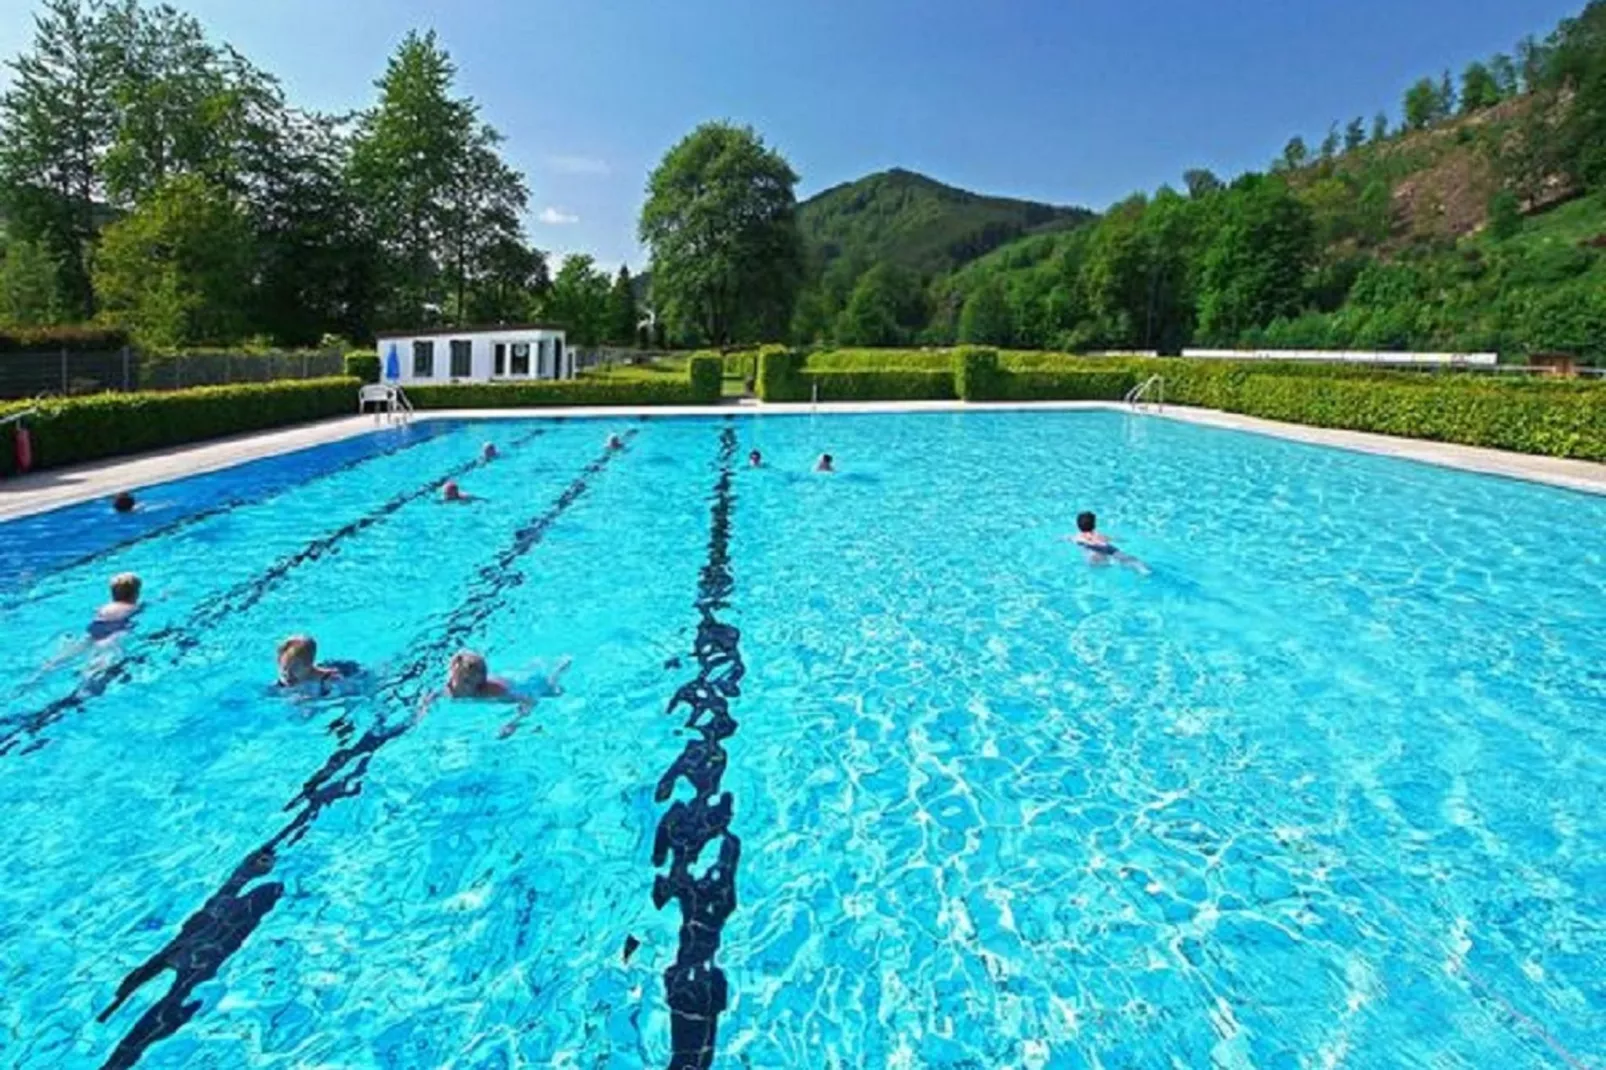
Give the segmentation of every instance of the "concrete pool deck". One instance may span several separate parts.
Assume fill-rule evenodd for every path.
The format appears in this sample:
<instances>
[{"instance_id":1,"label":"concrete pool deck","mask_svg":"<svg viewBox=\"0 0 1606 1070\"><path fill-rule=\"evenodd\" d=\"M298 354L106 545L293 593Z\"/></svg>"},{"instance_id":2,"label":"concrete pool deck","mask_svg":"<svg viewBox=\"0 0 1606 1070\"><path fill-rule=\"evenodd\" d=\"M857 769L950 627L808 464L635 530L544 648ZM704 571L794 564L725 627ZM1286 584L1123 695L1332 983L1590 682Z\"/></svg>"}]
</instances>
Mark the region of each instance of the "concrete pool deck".
<instances>
[{"instance_id":1,"label":"concrete pool deck","mask_svg":"<svg viewBox=\"0 0 1606 1070\"><path fill-rule=\"evenodd\" d=\"M228 467L250 461L345 439L381 428L371 416L352 416L62 468L0 481L0 520L20 517ZM1209 410L1169 406L1160 411L1152 408L1134 414L1415 461L1480 474L1500 476L1606 496L1606 464L1279 422ZM642 417L703 416L769 417L795 415L987 411L1135 411L1121 403L1099 401L966 404L955 401L865 403L771 404L744 401L708 406L606 407L491 410L445 410L420 413L414 419L468 419L485 420L547 418L613 420Z\"/></svg>"}]
</instances>

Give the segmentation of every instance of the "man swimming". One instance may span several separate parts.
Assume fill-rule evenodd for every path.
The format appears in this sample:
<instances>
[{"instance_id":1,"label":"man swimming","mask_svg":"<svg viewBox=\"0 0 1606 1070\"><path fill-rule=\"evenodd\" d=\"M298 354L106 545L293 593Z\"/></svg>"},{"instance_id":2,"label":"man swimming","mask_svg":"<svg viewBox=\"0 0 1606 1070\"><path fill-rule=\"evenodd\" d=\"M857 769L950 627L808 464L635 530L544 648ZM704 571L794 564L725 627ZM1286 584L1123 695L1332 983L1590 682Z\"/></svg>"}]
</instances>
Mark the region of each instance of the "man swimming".
<instances>
[{"instance_id":1,"label":"man swimming","mask_svg":"<svg viewBox=\"0 0 1606 1070\"><path fill-rule=\"evenodd\" d=\"M1104 534L1097 530L1096 515L1090 511L1084 511L1077 515L1078 534L1066 537L1084 550L1089 564L1097 566L1105 566L1113 562L1125 565L1145 574L1149 571L1148 567L1139 559L1123 552Z\"/></svg>"},{"instance_id":2,"label":"man swimming","mask_svg":"<svg viewBox=\"0 0 1606 1070\"><path fill-rule=\"evenodd\" d=\"M113 499L112 503L114 511L120 514L125 514L134 511L136 504L135 496L126 491L118 493Z\"/></svg>"},{"instance_id":3,"label":"man swimming","mask_svg":"<svg viewBox=\"0 0 1606 1070\"><path fill-rule=\"evenodd\" d=\"M624 448L624 442L618 434L614 433L610 433L607 438L605 444L605 448L609 451L616 451Z\"/></svg>"},{"instance_id":4,"label":"man swimming","mask_svg":"<svg viewBox=\"0 0 1606 1070\"><path fill-rule=\"evenodd\" d=\"M815 466L814 471L818 473L835 473L834 460L833 456L828 453L822 453Z\"/></svg>"},{"instance_id":5,"label":"man swimming","mask_svg":"<svg viewBox=\"0 0 1606 1070\"><path fill-rule=\"evenodd\" d=\"M87 629L88 638L96 643L106 642L129 630L132 626L134 616L140 610L139 601L142 585L139 576L133 573L122 573L113 577L110 583L111 601L101 606L96 612Z\"/></svg>"},{"instance_id":6,"label":"man swimming","mask_svg":"<svg viewBox=\"0 0 1606 1070\"><path fill-rule=\"evenodd\" d=\"M499 457L499 453L494 443L490 442L485 442L482 447L481 457L483 461L488 462L495 460Z\"/></svg>"}]
</instances>

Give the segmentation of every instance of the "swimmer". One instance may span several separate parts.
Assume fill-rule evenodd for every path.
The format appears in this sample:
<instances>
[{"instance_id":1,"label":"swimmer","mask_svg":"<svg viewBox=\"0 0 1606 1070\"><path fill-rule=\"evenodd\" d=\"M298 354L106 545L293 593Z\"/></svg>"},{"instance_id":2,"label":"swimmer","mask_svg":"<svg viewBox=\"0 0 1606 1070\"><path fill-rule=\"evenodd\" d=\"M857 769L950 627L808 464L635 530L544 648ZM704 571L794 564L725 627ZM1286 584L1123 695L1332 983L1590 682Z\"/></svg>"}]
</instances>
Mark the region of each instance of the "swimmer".
<instances>
[{"instance_id":1,"label":"swimmer","mask_svg":"<svg viewBox=\"0 0 1606 1070\"><path fill-rule=\"evenodd\" d=\"M111 600L97 610L87 629L89 639L98 644L114 638L131 628L134 616L140 608L139 601L142 585L140 578L134 573L123 573L113 577L110 583Z\"/></svg>"},{"instance_id":2,"label":"swimmer","mask_svg":"<svg viewBox=\"0 0 1606 1070\"><path fill-rule=\"evenodd\" d=\"M482 447L481 456L483 461L488 462L495 460L499 457L499 453L494 443L490 442L485 442Z\"/></svg>"},{"instance_id":3,"label":"swimmer","mask_svg":"<svg viewBox=\"0 0 1606 1070\"><path fill-rule=\"evenodd\" d=\"M442 488L444 503L469 503L479 500L462 491L455 480L448 480Z\"/></svg>"},{"instance_id":4,"label":"swimmer","mask_svg":"<svg viewBox=\"0 0 1606 1070\"><path fill-rule=\"evenodd\" d=\"M317 664L317 641L310 635L294 635L281 642L277 648L278 684L281 688L296 689L308 684L317 684L322 692L327 684L356 674L358 670L353 662Z\"/></svg>"},{"instance_id":5,"label":"swimmer","mask_svg":"<svg viewBox=\"0 0 1606 1070\"><path fill-rule=\"evenodd\" d=\"M752 449L748 455L748 462L750 467L755 468L763 467L763 459L760 451L756 449Z\"/></svg>"},{"instance_id":6,"label":"swimmer","mask_svg":"<svg viewBox=\"0 0 1606 1070\"><path fill-rule=\"evenodd\" d=\"M560 681L571 660L563 657L534 693L520 693L507 680L490 675L485 657L473 651L461 651L450 658L446 683L443 689L426 697L419 710L418 718L422 718L437 697L443 695L454 700L473 699L512 703L518 707L514 717L498 733L503 739L511 735L532 709L539 698L556 696L562 693Z\"/></svg>"},{"instance_id":7,"label":"swimmer","mask_svg":"<svg viewBox=\"0 0 1606 1070\"><path fill-rule=\"evenodd\" d=\"M819 458L815 466L814 471L818 473L835 473L834 460L833 456L828 453L823 453Z\"/></svg>"},{"instance_id":8,"label":"swimmer","mask_svg":"<svg viewBox=\"0 0 1606 1070\"><path fill-rule=\"evenodd\" d=\"M616 451L624 448L624 442L617 433L610 433L605 443L605 448L610 451Z\"/></svg>"},{"instance_id":9,"label":"swimmer","mask_svg":"<svg viewBox=\"0 0 1606 1070\"><path fill-rule=\"evenodd\" d=\"M112 504L114 511L120 514L125 514L133 511L136 506L136 500L131 493L124 491L117 494L114 498Z\"/></svg>"},{"instance_id":10,"label":"swimmer","mask_svg":"<svg viewBox=\"0 0 1606 1070\"><path fill-rule=\"evenodd\" d=\"M1104 566L1114 562L1126 565L1146 575L1149 571L1147 565L1139 559L1123 552L1104 534L1097 530L1096 515L1090 511L1085 511L1077 515L1078 534L1066 538L1074 542L1085 551L1089 565Z\"/></svg>"}]
</instances>

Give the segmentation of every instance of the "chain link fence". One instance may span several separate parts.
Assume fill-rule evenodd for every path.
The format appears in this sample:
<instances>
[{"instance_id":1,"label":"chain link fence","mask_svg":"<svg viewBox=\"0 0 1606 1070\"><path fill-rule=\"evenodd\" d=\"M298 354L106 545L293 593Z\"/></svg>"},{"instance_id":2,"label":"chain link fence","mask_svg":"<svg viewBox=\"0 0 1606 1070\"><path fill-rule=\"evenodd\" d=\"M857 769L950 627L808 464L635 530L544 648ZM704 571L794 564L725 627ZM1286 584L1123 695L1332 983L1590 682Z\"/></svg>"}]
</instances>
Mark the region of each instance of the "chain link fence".
<instances>
[{"instance_id":1,"label":"chain link fence","mask_svg":"<svg viewBox=\"0 0 1606 1070\"><path fill-rule=\"evenodd\" d=\"M340 350L245 353L222 351L163 355L143 354L128 346L120 350L100 351L59 350L0 353L0 400L52 395L72 395L114 391L153 390L164 391L199 386L315 378L343 375L343 356Z\"/></svg>"}]
</instances>

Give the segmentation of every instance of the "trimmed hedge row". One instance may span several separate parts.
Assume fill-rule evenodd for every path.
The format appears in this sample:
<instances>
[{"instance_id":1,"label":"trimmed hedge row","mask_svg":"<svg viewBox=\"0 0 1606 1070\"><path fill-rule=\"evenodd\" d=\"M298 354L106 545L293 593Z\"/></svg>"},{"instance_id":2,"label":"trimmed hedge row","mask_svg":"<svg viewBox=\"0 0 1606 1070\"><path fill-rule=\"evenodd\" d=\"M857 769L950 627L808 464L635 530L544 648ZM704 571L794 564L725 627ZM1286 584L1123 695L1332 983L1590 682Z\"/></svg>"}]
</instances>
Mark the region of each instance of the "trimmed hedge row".
<instances>
[{"instance_id":1,"label":"trimmed hedge row","mask_svg":"<svg viewBox=\"0 0 1606 1070\"><path fill-rule=\"evenodd\" d=\"M825 357L810 357L782 346L766 346L758 352L758 396L765 401L776 402L831 401L910 400L950 400L956 397L952 357L946 356L942 368L900 366L877 368L839 354L837 360L822 368L815 365Z\"/></svg>"},{"instance_id":2,"label":"trimmed hedge row","mask_svg":"<svg viewBox=\"0 0 1606 1070\"><path fill-rule=\"evenodd\" d=\"M0 416L37 406L38 413L26 419L32 440L35 469L51 468L353 413L358 383L347 377L259 384L243 384L167 392L108 393L0 406ZM0 476L17 474L13 435L0 435Z\"/></svg>"},{"instance_id":3,"label":"trimmed hedge row","mask_svg":"<svg viewBox=\"0 0 1606 1070\"><path fill-rule=\"evenodd\" d=\"M28 352L63 349L78 352L119 350L130 344L128 332L122 329L78 325L32 328L17 328L0 331L0 352Z\"/></svg>"},{"instance_id":4,"label":"trimmed hedge row","mask_svg":"<svg viewBox=\"0 0 1606 1070\"><path fill-rule=\"evenodd\" d=\"M522 383L496 383L406 387L406 395L416 409L499 408L529 408L579 406L693 405L718 403L722 385L722 360L716 355L696 355L689 359L685 377L619 378L591 377L567 380L541 380Z\"/></svg>"},{"instance_id":5,"label":"trimmed hedge row","mask_svg":"<svg viewBox=\"0 0 1606 1070\"><path fill-rule=\"evenodd\" d=\"M345 375L370 384L380 382L381 362L378 354L367 351L350 351L345 354L343 359Z\"/></svg>"}]
</instances>

